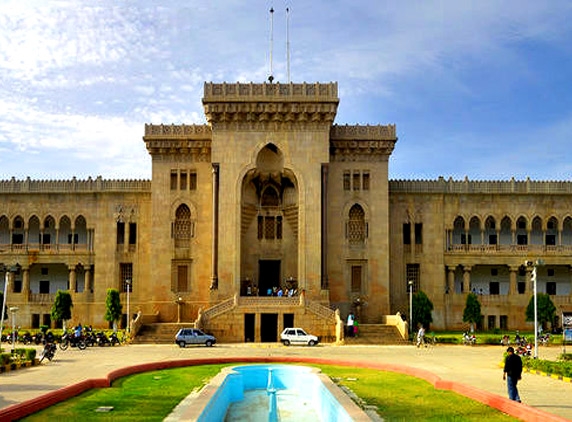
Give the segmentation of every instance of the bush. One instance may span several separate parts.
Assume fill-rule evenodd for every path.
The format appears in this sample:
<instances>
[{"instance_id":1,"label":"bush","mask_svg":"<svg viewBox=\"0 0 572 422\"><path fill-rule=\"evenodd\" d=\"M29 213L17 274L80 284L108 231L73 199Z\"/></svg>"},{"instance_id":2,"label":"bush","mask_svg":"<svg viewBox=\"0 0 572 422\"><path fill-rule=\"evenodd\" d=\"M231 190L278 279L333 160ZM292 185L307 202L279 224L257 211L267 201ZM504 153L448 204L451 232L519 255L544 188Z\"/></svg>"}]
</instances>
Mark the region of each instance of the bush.
<instances>
[{"instance_id":1,"label":"bush","mask_svg":"<svg viewBox=\"0 0 572 422\"><path fill-rule=\"evenodd\" d=\"M12 358L11 353L1 353L0 356L0 365L8 365L11 361Z\"/></svg>"},{"instance_id":2,"label":"bush","mask_svg":"<svg viewBox=\"0 0 572 422\"><path fill-rule=\"evenodd\" d=\"M572 361L572 353L564 353L559 356L559 360L564 361Z\"/></svg>"},{"instance_id":3,"label":"bush","mask_svg":"<svg viewBox=\"0 0 572 422\"><path fill-rule=\"evenodd\" d=\"M545 373L552 374L559 376L568 377L572 377L572 362L566 361L556 361L558 362L535 359L528 357L523 357L523 367L533 371L540 371Z\"/></svg>"}]
</instances>

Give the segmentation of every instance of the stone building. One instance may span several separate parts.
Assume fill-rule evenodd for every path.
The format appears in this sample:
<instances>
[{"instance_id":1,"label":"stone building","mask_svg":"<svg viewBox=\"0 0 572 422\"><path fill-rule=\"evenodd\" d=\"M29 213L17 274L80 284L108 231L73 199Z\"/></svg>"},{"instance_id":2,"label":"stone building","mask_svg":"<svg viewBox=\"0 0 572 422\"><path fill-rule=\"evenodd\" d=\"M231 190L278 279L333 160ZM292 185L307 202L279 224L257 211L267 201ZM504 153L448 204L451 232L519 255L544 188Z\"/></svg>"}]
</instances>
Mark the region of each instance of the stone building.
<instances>
[{"instance_id":1,"label":"stone building","mask_svg":"<svg viewBox=\"0 0 572 422\"><path fill-rule=\"evenodd\" d=\"M131 284L130 311L146 321L196 323L225 341L275 341L283 326L303 326L326 339L334 336L336 324L352 310L363 324L382 324L409 313L408 286L425 292L435 305L433 329L460 329L467 292L479 292L484 315L483 328L527 329L523 313L532 293L524 259L544 259L546 265L538 269L538 291L549 293L557 307L570 307L572 295L572 182L435 180L431 181L388 180L389 159L397 139L395 125L334 125L339 100L336 83L294 84L205 84L203 101L207 125L146 125L143 139L152 160L152 180L114 180L96 179L60 181L0 180L0 261L7 269L19 264L19 273L5 271L8 305L18 307L18 325L34 327L50 323L50 310L57 290L70 290L73 300L73 322L103 327L107 289L119 289L126 313L127 289Z\"/></svg>"}]
</instances>

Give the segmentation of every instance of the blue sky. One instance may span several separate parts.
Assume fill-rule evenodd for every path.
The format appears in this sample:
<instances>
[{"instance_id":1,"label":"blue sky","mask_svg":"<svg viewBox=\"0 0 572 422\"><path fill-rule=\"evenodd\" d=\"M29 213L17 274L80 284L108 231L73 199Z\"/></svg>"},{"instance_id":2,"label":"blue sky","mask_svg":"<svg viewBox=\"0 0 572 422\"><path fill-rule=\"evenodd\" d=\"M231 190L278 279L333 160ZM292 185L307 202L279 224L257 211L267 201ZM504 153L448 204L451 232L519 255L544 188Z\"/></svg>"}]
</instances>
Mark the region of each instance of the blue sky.
<instances>
[{"instance_id":1,"label":"blue sky","mask_svg":"<svg viewBox=\"0 0 572 422\"><path fill-rule=\"evenodd\" d=\"M273 70L277 81L286 82L286 7L290 8L290 71L292 82L339 82L340 103L336 124L397 124L398 141L390 162L390 179L434 179L440 176L453 179L506 180L511 179L572 180L572 1L471 1L307 0L303 1L173 0L3 0L0 9L0 179L64 179L102 176L107 179L150 179L152 163L142 140L145 123L205 123L201 103L203 82L264 82L269 74L270 7L274 8Z\"/></svg>"}]
</instances>

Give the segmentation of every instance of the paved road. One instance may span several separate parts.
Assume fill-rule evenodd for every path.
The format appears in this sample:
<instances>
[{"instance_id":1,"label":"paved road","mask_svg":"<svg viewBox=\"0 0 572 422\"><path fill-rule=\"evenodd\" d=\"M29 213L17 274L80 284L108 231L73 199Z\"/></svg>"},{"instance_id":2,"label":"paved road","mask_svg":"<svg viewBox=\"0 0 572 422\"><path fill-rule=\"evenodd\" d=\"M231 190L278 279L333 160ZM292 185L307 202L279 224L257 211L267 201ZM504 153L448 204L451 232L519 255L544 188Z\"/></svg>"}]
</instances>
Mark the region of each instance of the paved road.
<instances>
[{"instance_id":1,"label":"paved road","mask_svg":"<svg viewBox=\"0 0 572 422\"><path fill-rule=\"evenodd\" d=\"M502 369L499 365L502 359L504 348L497 346L440 346L424 349L418 349L412 346L345 346L323 345L315 347L287 347L277 344L219 344L212 348L198 347L180 348L174 345L132 345L110 348L89 348L83 351L72 348L65 351L58 350L54 361L22 370L0 374L0 408L34 398L65 386L91 378L101 378L117 368L144 363L167 360L212 357L274 357L285 356L316 357L331 359L399 364L425 369L446 380L452 380L506 397L506 385L502 378ZM521 397L524 403L572 421L572 383L561 381L548 377L525 373L519 387ZM560 347L539 348L539 359L554 359L561 351Z\"/></svg>"}]
</instances>

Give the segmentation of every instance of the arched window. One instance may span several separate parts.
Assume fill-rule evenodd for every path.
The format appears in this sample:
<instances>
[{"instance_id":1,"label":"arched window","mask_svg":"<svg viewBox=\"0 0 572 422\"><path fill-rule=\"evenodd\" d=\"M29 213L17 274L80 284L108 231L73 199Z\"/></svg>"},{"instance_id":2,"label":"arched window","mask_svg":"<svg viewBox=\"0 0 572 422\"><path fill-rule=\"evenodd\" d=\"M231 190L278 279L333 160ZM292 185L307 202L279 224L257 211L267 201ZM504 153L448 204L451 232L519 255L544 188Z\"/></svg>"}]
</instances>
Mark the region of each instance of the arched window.
<instances>
[{"instance_id":1,"label":"arched window","mask_svg":"<svg viewBox=\"0 0 572 422\"><path fill-rule=\"evenodd\" d=\"M367 233L367 229L365 219L365 213L362 207L358 204L354 204L351 208L349 212L349 216L347 228L347 237L350 243L364 243Z\"/></svg>"},{"instance_id":2,"label":"arched window","mask_svg":"<svg viewBox=\"0 0 572 422\"><path fill-rule=\"evenodd\" d=\"M261 206L264 207L275 207L279 206L279 199L278 192L274 188L269 186L265 188L261 198Z\"/></svg>"},{"instance_id":3,"label":"arched window","mask_svg":"<svg viewBox=\"0 0 572 422\"><path fill-rule=\"evenodd\" d=\"M174 230L175 246L180 247L188 246L189 241L192 236L192 232L191 213L189 208L186 204L182 204L177 208L175 217Z\"/></svg>"}]
</instances>

